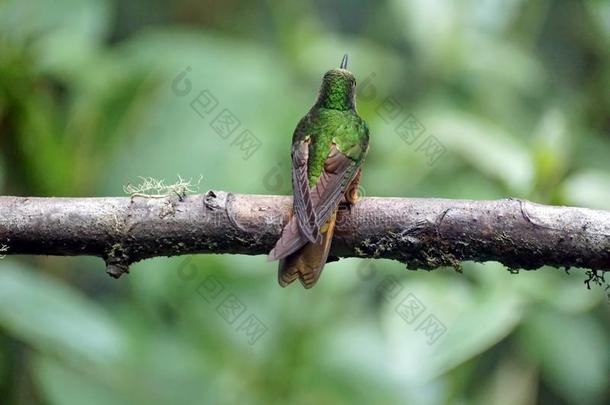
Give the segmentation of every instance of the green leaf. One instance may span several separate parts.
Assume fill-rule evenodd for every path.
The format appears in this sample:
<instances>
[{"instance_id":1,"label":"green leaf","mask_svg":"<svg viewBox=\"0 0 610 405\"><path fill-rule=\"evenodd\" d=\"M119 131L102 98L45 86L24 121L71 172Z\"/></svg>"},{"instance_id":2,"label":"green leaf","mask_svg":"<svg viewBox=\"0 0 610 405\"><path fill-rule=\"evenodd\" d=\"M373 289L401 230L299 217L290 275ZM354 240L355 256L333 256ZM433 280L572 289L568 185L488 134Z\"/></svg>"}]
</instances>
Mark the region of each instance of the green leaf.
<instances>
[{"instance_id":1,"label":"green leaf","mask_svg":"<svg viewBox=\"0 0 610 405\"><path fill-rule=\"evenodd\" d=\"M87 38L91 41L100 41L105 34L109 24L110 6L107 2L100 0L9 0L0 5L0 31L19 38L26 39L33 37L44 38L53 37L54 33L61 32L64 40L74 41L65 35L69 33L81 39Z\"/></svg>"},{"instance_id":2,"label":"green leaf","mask_svg":"<svg viewBox=\"0 0 610 405\"><path fill-rule=\"evenodd\" d=\"M35 272L27 267L6 259L0 262L0 325L12 335L38 350L57 354L69 360L87 360L100 364L109 364L118 360L125 349L125 341L122 332L109 316L92 302L73 289L55 280L41 272Z\"/></svg>"},{"instance_id":3,"label":"green leaf","mask_svg":"<svg viewBox=\"0 0 610 405\"><path fill-rule=\"evenodd\" d=\"M34 362L34 373L36 381L40 388L44 397L50 404L65 405L78 405L85 404L96 405L115 404L113 405L133 404L135 399L131 396L124 396L119 394L105 383L87 372L64 365L57 361L45 356L38 356Z\"/></svg>"},{"instance_id":4,"label":"green leaf","mask_svg":"<svg viewBox=\"0 0 610 405\"><path fill-rule=\"evenodd\" d=\"M492 347L507 336L519 324L524 309L523 300L518 292L505 288L499 283L487 286L485 290L481 291L466 282L465 278L447 277L430 280L429 277L418 282L409 284L402 292L401 299L412 293L419 301L423 309L420 315L409 323L398 314L397 302L393 302L384 317L384 323L389 337L387 345L393 361L393 365L404 379L412 381L427 381L438 377ZM432 329L426 328L428 317L435 317L445 328L445 333L439 333L435 340ZM483 265L476 264L476 271L488 273L501 271L502 265L490 263Z\"/></svg>"},{"instance_id":5,"label":"green leaf","mask_svg":"<svg viewBox=\"0 0 610 405\"><path fill-rule=\"evenodd\" d=\"M520 143L510 134L501 128L485 121L474 115L449 110L429 113L422 117L422 121L429 125L429 129L446 147L449 153L457 154L484 174L499 180L514 193L521 194L527 193L532 185L534 170L532 160L526 146Z\"/></svg>"},{"instance_id":6,"label":"green leaf","mask_svg":"<svg viewBox=\"0 0 610 405\"><path fill-rule=\"evenodd\" d=\"M569 399L571 403L580 404L588 404L599 403L607 384L609 364L608 348L610 342L598 322L590 315L568 316L556 312L540 311L535 313L526 320L520 335L522 345L529 354L540 363L543 373L543 378L549 382L561 396Z\"/></svg>"},{"instance_id":7,"label":"green leaf","mask_svg":"<svg viewBox=\"0 0 610 405\"><path fill-rule=\"evenodd\" d=\"M565 181L563 187L566 203L568 204L591 208L606 209L610 209L610 175L601 171L591 170L577 172Z\"/></svg>"}]
</instances>

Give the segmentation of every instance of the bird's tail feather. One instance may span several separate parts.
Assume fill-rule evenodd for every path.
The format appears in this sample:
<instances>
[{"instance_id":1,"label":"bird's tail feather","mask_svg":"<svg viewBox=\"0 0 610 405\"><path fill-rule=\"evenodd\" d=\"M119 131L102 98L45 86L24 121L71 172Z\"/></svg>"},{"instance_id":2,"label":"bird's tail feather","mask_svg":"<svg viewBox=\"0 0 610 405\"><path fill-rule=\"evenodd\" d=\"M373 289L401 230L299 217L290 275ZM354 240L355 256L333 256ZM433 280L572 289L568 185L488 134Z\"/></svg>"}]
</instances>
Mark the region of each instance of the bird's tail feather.
<instances>
[{"instance_id":1,"label":"bird's tail feather","mask_svg":"<svg viewBox=\"0 0 610 405\"><path fill-rule=\"evenodd\" d=\"M288 255L280 261L278 269L278 279L279 283L283 288L298 278L305 288L310 288L316 283L319 278L327 259L331 244L337 215L336 209L325 224L321 227L320 231L322 237L320 241L315 243L307 242L296 251Z\"/></svg>"}]
</instances>

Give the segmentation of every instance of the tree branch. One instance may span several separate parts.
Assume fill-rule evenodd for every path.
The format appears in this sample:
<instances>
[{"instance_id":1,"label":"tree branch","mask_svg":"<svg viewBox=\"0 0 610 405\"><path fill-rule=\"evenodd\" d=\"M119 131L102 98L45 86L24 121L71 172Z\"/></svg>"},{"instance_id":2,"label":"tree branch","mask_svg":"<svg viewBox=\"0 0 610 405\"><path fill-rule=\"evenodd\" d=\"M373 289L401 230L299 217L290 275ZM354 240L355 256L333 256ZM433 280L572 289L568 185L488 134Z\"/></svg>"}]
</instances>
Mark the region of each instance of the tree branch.
<instances>
[{"instance_id":1,"label":"tree branch","mask_svg":"<svg viewBox=\"0 0 610 405\"><path fill-rule=\"evenodd\" d=\"M452 266L458 269L461 261L498 261L510 268L534 269L544 265L559 267L580 267L606 271L610 269L610 212L581 208L546 206L515 199L483 201L405 198L363 198L350 210L341 206L330 258L347 257L389 258L406 263L409 269L432 269L443 266ZM116 278L127 271L130 264L146 258L197 253L266 254L271 250L290 214L291 198L284 196L242 195L210 190L205 194L184 197L172 196L160 198L128 197L106 198L42 198L0 197L0 245L9 246L3 254L63 255L90 255L102 257L106 261L108 273Z\"/></svg>"}]
</instances>

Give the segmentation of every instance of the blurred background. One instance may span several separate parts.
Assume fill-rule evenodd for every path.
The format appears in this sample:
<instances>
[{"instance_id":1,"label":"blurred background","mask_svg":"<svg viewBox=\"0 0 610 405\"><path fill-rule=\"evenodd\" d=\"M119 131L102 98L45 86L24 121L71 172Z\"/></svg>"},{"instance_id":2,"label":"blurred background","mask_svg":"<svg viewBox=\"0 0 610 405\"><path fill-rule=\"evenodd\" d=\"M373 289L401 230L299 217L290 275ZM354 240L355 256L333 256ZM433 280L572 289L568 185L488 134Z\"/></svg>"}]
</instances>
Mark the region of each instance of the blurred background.
<instances>
[{"instance_id":1,"label":"blurred background","mask_svg":"<svg viewBox=\"0 0 610 405\"><path fill-rule=\"evenodd\" d=\"M198 190L218 189L242 193L289 194L289 144L294 126L314 101L323 72L337 66L346 51L359 84L358 110L370 125L372 146L361 181L363 195L492 199L514 196L544 203L610 209L610 2L605 0L365 1L297 2L229 0L225 1L7 0L0 3L0 194L30 196L119 196L142 175L167 180L203 178ZM105 275L103 261L94 258L7 257L0 261L0 404L198 404L202 403L389 404L610 404L610 302L601 286L586 290L584 269L545 269L513 275L498 263L465 263L463 275L448 269L412 272L397 262L349 259L329 264L316 288L305 292L298 284L282 290L276 283L276 266L261 256L199 255L143 261L117 282ZM229 117L230 126L218 127L217 117Z\"/></svg>"}]
</instances>

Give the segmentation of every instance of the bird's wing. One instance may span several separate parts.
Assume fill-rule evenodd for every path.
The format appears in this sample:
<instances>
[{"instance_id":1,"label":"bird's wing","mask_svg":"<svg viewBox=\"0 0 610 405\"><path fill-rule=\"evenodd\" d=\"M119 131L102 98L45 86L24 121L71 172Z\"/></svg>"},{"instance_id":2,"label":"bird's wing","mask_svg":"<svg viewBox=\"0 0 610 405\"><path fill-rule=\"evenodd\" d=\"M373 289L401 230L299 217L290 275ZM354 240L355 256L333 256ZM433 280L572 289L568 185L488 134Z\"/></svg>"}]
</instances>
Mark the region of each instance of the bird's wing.
<instances>
[{"instance_id":1,"label":"bird's wing","mask_svg":"<svg viewBox=\"0 0 610 405\"><path fill-rule=\"evenodd\" d=\"M333 143L330 148L330 152L324 163L323 169L315 185L311 190L311 199L317 222L317 232L326 223L333 211L337 206L350 181L355 174L356 170L359 165L353 160L339 151L335 143ZM308 239L299 231L299 223L297 210L291 219L284 229L282 235L269 255L269 260L275 260L284 258L293 253L307 243Z\"/></svg>"},{"instance_id":2,"label":"bird's wing","mask_svg":"<svg viewBox=\"0 0 610 405\"><path fill-rule=\"evenodd\" d=\"M359 165L353 160L341 152L333 141L329 154L324 163L323 169L314 187L311 192L312 200L319 227L323 225L327 220L332 212L338 205L349 183L354 176Z\"/></svg>"},{"instance_id":3,"label":"bird's wing","mask_svg":"<svg viewBox=\"0 0 610 405\"><path fill-rule=\"evenodd\" d=\"M274 247L268 255L268 260L272 261L284 258L298 250L308 242L307 238L302 235L299 229L297 217L293 215L282 231L281 237L279 238Z\"/></svg>"},{"instance_id":4,"label":"bird's wing","mask_svg":"<svg viewBox=\"0 0 610 405\"><path fill-rule=\"evenodd\" d=\"M318 223L313 204L309 185L308 174L308 163L310 139L308 136L306 139L294 142L292 153L292 173L293 195L293 209L297 219L298 227L303 235L311 242L315 242L320 238Z\"/></svg>"}]
</instances>

